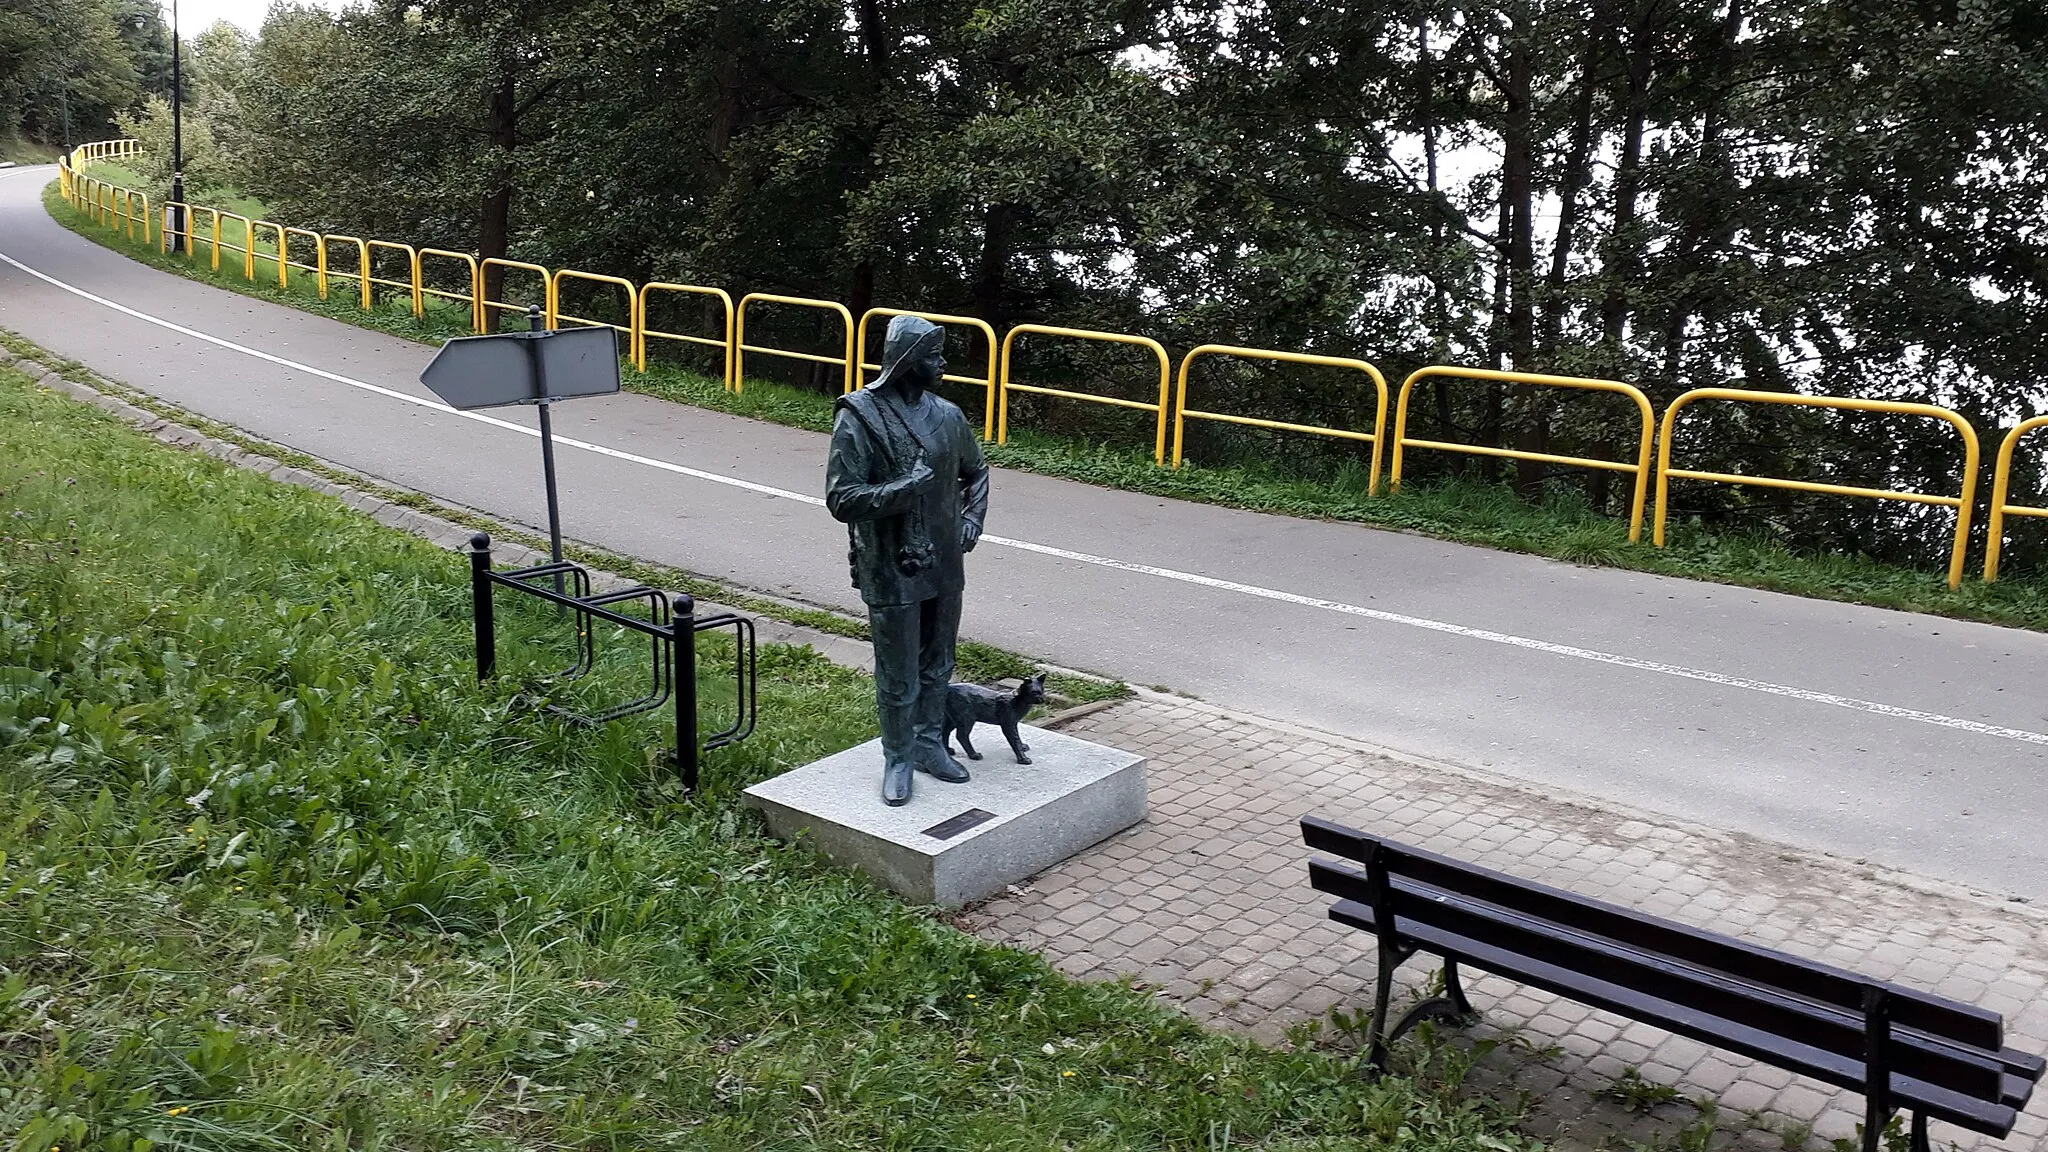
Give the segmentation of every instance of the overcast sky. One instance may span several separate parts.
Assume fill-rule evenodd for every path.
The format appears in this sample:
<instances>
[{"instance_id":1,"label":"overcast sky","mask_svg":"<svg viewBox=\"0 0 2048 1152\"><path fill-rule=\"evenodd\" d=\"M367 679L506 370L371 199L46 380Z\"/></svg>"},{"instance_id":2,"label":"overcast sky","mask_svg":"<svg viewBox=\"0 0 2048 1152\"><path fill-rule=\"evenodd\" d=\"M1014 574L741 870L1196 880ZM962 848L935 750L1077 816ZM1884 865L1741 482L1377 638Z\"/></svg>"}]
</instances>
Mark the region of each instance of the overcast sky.
<instances>
[{"instance_id":1,"label":"overcast sky","mask_svg":"<svg viewBox=\"0 0 2048 1152\"><path fill-rule=\"evenodd\" d=\"M253 34L259 30L272 0L177 0L177 14L181 33L188 39L218 20L228 20ZM338 9L343 6L342 0L301 0L327 9ZM168 22L172 6L170 0L159 0Z\"/></svg>"}]
</instances>

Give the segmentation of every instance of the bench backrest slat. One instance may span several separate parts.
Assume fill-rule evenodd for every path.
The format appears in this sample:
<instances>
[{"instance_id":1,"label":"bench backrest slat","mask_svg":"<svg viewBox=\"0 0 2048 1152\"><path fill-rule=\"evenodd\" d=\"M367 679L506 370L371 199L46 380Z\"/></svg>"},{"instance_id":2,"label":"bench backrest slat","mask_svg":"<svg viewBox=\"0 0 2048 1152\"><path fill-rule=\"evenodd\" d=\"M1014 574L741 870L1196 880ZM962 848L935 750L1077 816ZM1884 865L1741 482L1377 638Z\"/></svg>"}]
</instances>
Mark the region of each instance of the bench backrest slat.
<instances>
[{"instance_id":1,"label":"bench backrest slat","mask_svg":"<svg viewBox=\"0 0 2048 1152\"><path fill-rule=\"evenodd\" d=\"M1863 989L1873 981L1839 969L1731 939L1379 839L1311 815L1302 819L1305 842L1311 847L1363 862L1377 845L1383 862L1392 874L1577 931L1803 997L1861 1017ZM1997 1013L1888 983L1894 1025L1993 1052L2003 1047L2003 1021Z\"/></svg>"},{"instance_id":2,"label":"bench backrest slat","mask_svg":"<svg viewBox=\"0 0 2048 1152\"><path fill-rule=\"evenodd\" d=\"M1397 926L1426 925L1558 968L1587 975L1632 992L1674 1003L1836 1055L1862 1060L1866 1042L1861 1018L1829 1006L1781 994L1672 957L1660 956L1396 875L1392 876L1388 904ZM2003 1068L1989 1055L1973 1053L1894 1031L1886 1055L1892 1072L1976 1097L1997 1099ZM1364 872L1347 865L1312 861L1311 874L1316 889L1360 903L1372 887Z\"/></svg>"}]
</instances>

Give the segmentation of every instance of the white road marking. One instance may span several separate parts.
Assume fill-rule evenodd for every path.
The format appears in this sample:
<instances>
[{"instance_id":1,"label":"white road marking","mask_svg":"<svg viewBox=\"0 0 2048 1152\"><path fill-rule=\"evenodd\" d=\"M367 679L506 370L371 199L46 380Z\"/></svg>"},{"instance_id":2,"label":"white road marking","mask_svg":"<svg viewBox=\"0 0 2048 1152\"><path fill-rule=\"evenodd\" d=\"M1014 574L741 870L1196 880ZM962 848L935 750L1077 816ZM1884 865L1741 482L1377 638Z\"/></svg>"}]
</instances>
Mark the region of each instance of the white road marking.
<instances>
[{"instance_id":1,"label":"white road marking","mask_svg":"<svg viewBox=\"0 0 2048 1152\"><path fill-rule=\"evenodd\" d=\"M1791 686L1374 609L1197 574L1084 553L1017 539L985 534L982 542L1063 560L1475 640L1613 666L2036 745L2048 745L2047 734ZM0 253L0 261L59 289L166 330L292 370L424 408L536 438L539 430L475 412L459 411L440 403L319 369L162 319L68 284ZM688 477L813 506L824 506L821 498L693 468L558 434L556 444Z\"/></svg>"},{"instance_id":2,"label":"white road marking","mask_svg":"<svg viewBox=\"0 0 2048 1152\"><path fill-rule=\"evenodd\" d=\"M471 411L460 411L436 401L350 378L252 348L154 316L65 283L0 253L0 261L54 286L95 303L178 334L303 373L413 405L529 436L538 439L538 429ZM738 487L763 494L824 506L822 498L812 497L639 455L557 434L553 437L554 443L715 483Z\"/></svg>"}]
</instances>

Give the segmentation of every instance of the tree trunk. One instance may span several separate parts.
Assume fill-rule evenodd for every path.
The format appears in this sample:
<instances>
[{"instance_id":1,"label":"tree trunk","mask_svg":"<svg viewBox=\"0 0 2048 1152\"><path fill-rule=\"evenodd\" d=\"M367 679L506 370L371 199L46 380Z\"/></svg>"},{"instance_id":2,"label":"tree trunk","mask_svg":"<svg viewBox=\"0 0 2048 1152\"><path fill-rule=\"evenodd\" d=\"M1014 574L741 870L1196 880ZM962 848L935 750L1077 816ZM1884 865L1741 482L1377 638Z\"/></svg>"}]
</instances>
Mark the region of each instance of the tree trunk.
<instances>
[{"instance_id":1,"label":"tree trunk","mask_svg":"<svg viewBox=\"0 0 2048 1152\"><path fill-rule=\"evenodd\" d=\"M1580 72L1580 86L1574 97L1572 130L1559 189L1559 215L1545 286L1539 361L1547 371L1554 368L1568 306L1565 295L1581 209L1581 196L1591 182L1590 161L1592 148L1594 99L1600 60L1600 23L1605 14L1602 4L1594 6L1594 26L1589 26L1584 41Z\"/></svg>"},{"instance_id":2,"label":"tree trunk","mask_svg":"<svg viewBox=\"0 0 2048 1152\"><path fill-rule=\"evenodd\" d=\"M1513 9L1504 73L1506 82L1503 144L1502 195L1508 218L1507 247L1508 283L1507 351L1514 370L1529 371L1534 365L1534 270L1533 223L1535 192L1532 33L1528 4L1518 2ZM1534 453L1548 450L1547 408L1529 385L1517 385L1514 392L1520 409L1514 447ZM1516 461L1516 492L1531 500L1541 487L1545 466L1536 460Z\"/></svg>"},{"instance_id":3,"label":"tree trunk","mask_svg":"<svg viewBox=\"0 0 2048 1152\"><path fill-rule=\"evenodd\" d=\"M1602 274L1607 283L1601 307L1603 339L1618 371L1622 360L1622 347L1631 313L1630 291L1641 273L1642 245L1635 233L1643 176L1642 169L1649 101L1648 96L1654 69L1654 34L1649 26L1651 2L1638 0L1627 32L1624 122L1616 165L1611 232L1602 255Z\"/></svg>"},{"instance_id":4,"label":"tree trunk","mask_svg":"<svg viewBox=\"0 0 2048 1152\"><path fill-rule=\"evenodd\" d=\"M1491 308L1487 336L1487 365L1496 370L1506 367L1506 318L1510 274L1507 238L1511 225L1509 200L1504 194L1499 202L1494 245L1494 259ZM1486 395L1474 443L1491 446L1496 445L1502 437L1505 413L1505 387L1496 381L1486 384ZM1498 479L1499 457L1484 456L1475 461L1480 475L1490 484Z\"/></svg>"},{"instance_id":5,"label":"tree trunk","mask_svg":"<svg viewBox=\"0 0 2048 1152\"><path fill-rule=\"evenodd\" d=\"M878 92L883 85L888 73L890 46L884 24L881 6L878 0L857 0L856 7L857 23L864 54L868 63L870 83Z\"/></svg>"},{"instance_id":6,"label":"tree trunk","mask_svg":"<svg viewBox=\"0 0 2048 1152\"><path fill-rule=\"evenodd\" d=\"M1578 91L1574 95L1572 128L1559 189L1559 214L1545 282L1538 362L1545 371L1556 371L1566 315L1572 306L1566 296L1572 254L1576 246L1582 195L1591 182L1590 164L1593 138L1593 116L1606 5L1595 3L1583 42ZM1604 507L1609 472L1594 471L1587 489L1597 507ZM1549 451L1550 404L1541 399L1541 451ZM1541 478L1538 464L1537 485Z\"/></svg>"},{"instance_id":7,"label":"tree trunk","mask_svg":"<svg viewBox=\"0 0 2048 1152\"><path fill-rule=\"evenodd\" d=\"M1430 320L1433 331L1433 360L1440 365L1449 359L1448 287L1444 279L1444 255L1447 225L1440 199L1440 166L1434 90L1434 62L1428 39L1429 22L1426 14L1416 22L1416 47L1418 63L1417 117L1423 136L1428 198L1431 213L1429 267L1432 294ZM1434 377L1432 387L1439 438L1451 443L1457 440L1448 377ZM1471 458L1461 455L1457 457L1458 472L1464 472Z\"/></svg>"},{"instance_id":8,"label":"tree trunk","mask_svg":"<svg viewBox=\"0 0 2048 1152\"><path fill-rule=\"evenodd\" d=\"M1445 208L1441 203L1438 129L1434 96L1435 70L1428 39L1428 21L1425 15L1416 23L1416 47L1418 58L1417 115L1423 138L1429 206L1432 214L1429 270L1432 292L1431 321L1435 331L1435 356L1440 363L1446 357L1448 345L1448 290L1443 273L1446 230Z\"/></svg>"},{"instance_id":9,"label":"tree trunk","mask_svg":"<svg viewBox=\"0 0 2048 1152\"><path fill-rule=\"evenodd\" d=\"M848 295L848 306L855 323L862 324L867 313L874 306L875 282L875 270L872 261L862 259L853 268ZM868 361L879 364L881 360L880 344L869 344L868 351ZM865 381L862 371L857 364L854 372L856 387ZM873 339L880 340L881 336L877 334Z\"/></svg>"},{"instance_id":10,"label":"tree trunk","mask_svg":"<svg viewBox=\"0 0 2048 1152\"><path fill-rule=\"evenodd\" d=\"M1733 176L1724 138L1728 96L1741 79L1735 75L1735 52L1746 17L1743 0L1731 0L1724 16L1713 72L1715 80L1701 117L1697 184L1705 184L1704 195L1691 204L1674 240L1667 278L1681 287L1664 324L1664 352L1661 382L1671 394L1680 391L1691 319L1701 314L1703 304L1710 304L1702 275L1713 248L1724 243L1731 230Z\"/></svg>"},{"instance_id":11,"label":"tree trunk","mask_svg":"<svg viewBox=\"0 0 2048 1152\"><path fill-rule=\"evenodd\" d=\"M1006 324L1004 305L1007 269L1017 209L1013 203L989 205L984 214L984 235L973 299L974 314L1000 333Z\"/></svg>"},{"instance_id":12,"label":"tree trunk","mask_svg":"<svg viewBox=\"0 0 2048 1152\"><path fill-rule=\"evenodd\" d=\"M738 47L722 44L713 72L713 81L716 91L706 132L706 147L711 162L715 188L723 185L731 174L726 160L731 140L738 129L742 113L740 55Z\"/></svg>"},{"instance_id":13,"label":"tree trunk","mask_svg":"<svg viewBox=\"0 0 2048 1152\"><path fill-rule=\"evenodd\" d=\"M488 131L493 153L492 185L482 203L478 248L480 259L505 259L508 252L513 181L513 154L517 144L517 113L515 77L507 70L490 96L488 112ZM487 302L502 302L504 268L493 265L485 268L483 290Z\"/></svg>"}]
</instances>

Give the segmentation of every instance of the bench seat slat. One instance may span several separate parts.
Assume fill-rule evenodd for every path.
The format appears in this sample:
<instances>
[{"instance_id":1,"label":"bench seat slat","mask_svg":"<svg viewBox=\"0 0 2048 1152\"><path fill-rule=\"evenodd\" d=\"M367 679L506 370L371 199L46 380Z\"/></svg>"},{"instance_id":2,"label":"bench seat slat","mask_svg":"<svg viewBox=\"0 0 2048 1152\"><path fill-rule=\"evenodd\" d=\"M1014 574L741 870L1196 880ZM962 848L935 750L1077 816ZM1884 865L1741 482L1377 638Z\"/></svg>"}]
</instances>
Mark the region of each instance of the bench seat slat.
<instances>
[{"instance_id":1,"label":"bench seat slat","mask_svg":"<svg viewBox=\"0 0 2048 1152\"><path fill-rule=\"evenodd\" d=\"M1854 973L1641 913L1370 836L1320 817L1306 816L1301 821L1306 845L1363 863L1373 850L1385 854L1390 872L1543 920L1791 993L1860 1015L1862 990L1871 981ZM1886 982L1894 1025L1957 1041L1970 1048L1996 1052L2004 1047L2002 1016L1988 1010Z\"/></svg>"},{"instance_id":2,"label":"bench seat slat","mask_svg":"<svg viewBox=\"0 0 2048 1152\"><path fill-rule=\"evenodd\" d=\"M1861 1016L1693 964L1685 958L1657 955L1397 876L1391 879L1389 894L1399 930L1406 937L1421 923L1462 938L1486 940L1490 945L1563 969L1593 973L1652 998L1675 1002L1764 1033L1800 1037L1801 1043L1861 1062L1866 1044ZM1890 1059L1895 1071L1970 1096L1996 1100L2005 1094L2006 1068L1990 1053L1897 1028L1892 1034ZM1371 898L1368 877L1344 864L1316 861L1310 867L1315 888L1362 903Z\"/></svg>"},{"instance_id":3,"label":"bench seat slat","mask_svg":"<svg viewBox=\"0 0 2048 1152\"><path fill-rule=\"evenodd\" d=\"M1519 980L1597 1007L1848 1089L1863 1089L1863 1061L1805 1044L1682 1004L1650 995L1427 924L1400 922L1400 936L1427 951L1495 974ZM2001 1137L2009 1134L2019 1115L2014 1104L1977 1098L1897 1073L1891 1078L1894 1102L1979 1133ZM1353 927L1374 932L1378 926L1370 906L1345 898L1331 907L1329 918Z\"/></svg>"}]
</instances>

